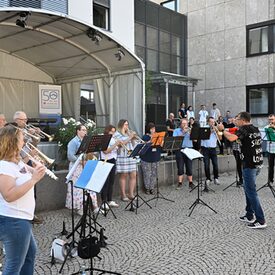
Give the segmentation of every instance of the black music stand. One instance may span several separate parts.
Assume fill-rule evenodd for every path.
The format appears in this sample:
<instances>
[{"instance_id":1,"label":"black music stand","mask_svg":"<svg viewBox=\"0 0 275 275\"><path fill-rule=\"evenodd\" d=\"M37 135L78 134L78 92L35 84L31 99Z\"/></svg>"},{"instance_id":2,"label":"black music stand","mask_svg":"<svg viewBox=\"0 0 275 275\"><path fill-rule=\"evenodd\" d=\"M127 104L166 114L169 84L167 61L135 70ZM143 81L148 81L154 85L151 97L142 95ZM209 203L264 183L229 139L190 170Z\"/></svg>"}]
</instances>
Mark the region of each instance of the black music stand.
<instances>
[{"instance_id":1,"label":"black music stand","mask_svg":"<svg viewBox=\"0 0 275 275\"><path fill-rule=\"evenodd\" d=\"M183 150L183 153L191 160L193 160L197 159L198 161L198 184L192 189L193 191L196 187L197 189L197 198L194 202L189 208L189 210L191 210L188 216L190 217L195 207L199 204L201 204L207 207L215 213L217 214L217 212L211 207L202 200L200 198L200 187L202 184L202 179L201 164L203 157L199 152L195 150L190 148L187 148Z\"/></svg>"},{"instance_id":2,"label":"black music stand","mask_svg":"<svg viewBox=\"0 0 275 275\"><path fill-rule=\"evenodd\" d=\"M163 143L163 148L165 151L164 145L167 146L167 142L165 145L164 142L165 135L163 135L161 131L159 134L160 134L161 135L156 135L154 141L152 137L152 147L156 148L157 151L161 146ZM163 199L172 202L176 202L172 200L164 197L162 193L159 190L158 172L158 164L157 166L157 171L156 176L157 174L156 183L156 188L157 192L156 192L155 196L147 201L148 202L152 200L156 199L156 203L155 206L156 206L158 199ZM168 142L169 146L171 145ZM165 132L163 133L165 134Z\"/></svg>"},{"instance_id":3,"label":"black music stand","mask_svg":"<svg viewBox=\"0 0 275 275\"><path fill-rule=\"evenodd\" d=\"M75 231L80 235L79 228L85 225L87 227L91 230L91 227L98 235L101 232L96 228L96 224L103 229L104 229L96 220L97 216L94 216L92 209L92 200L89 193L83 189L83 214L75 227L74 226L73 202L73 197L72 198L72 232L65 237L68 239L72 236L73 240L68 252L65 257L64 261L59 271L61 273L69 255L73 254L71 253L77 243L75 240ZM75 155L80 155L86 153L98 152L96 151L106 150L109 144L112 135L97 135L95 136L85 136L82 141L80 146ZM72 187L71 192L73 196L73 182L69 178ZM89 223L87 223L87 214L89 217ZM95 224L93 226L91 221ZM85 196L88 198L85 200ZM91 219L91 215L93 216Z\"/></svg>"},{"instance_id":4,"label":"black music stand","mask_svg":"<svg viewBox=\"0 0 275 275\"><path fill-rule=\"evenodd\" d=\"M270 132L275 130L268 128L266 129L265 130L265 136L261 139L264 140L268 141L269 144L268 145L270 150L271 142L275 142L275 139L272 133ZM262 186L258 189L257 188L257 192L266 187L268 187L269 188L271 192L275 199L275 190L271 184L270 182L269 175L270 168L269 159L268 161L268 179L267 183Z\"/></svg>"},{"instance_id":5,"label":"black music stand","mask_svg":"<svg viewBox=\"0 0 275 275\"><path fill-rule=\"evenodd\" d=\"M164 150L171 153L172 157L173 156L172 152L176 151L180 149L181 149L182 144L184 136L173 136L171 137L169 136L164 138L163 150ZM172 160L172 172L173 182L172 184L174 184L174 164ZM173 160L175 159L171 159Z\"/></svg>"},{"instance_id":6,"label":"black music stand","mask_svg":"<svg viewBox=\"0 0 275 275\"><path fill-rule=\"evenodd\" d=\"M137 215L137 209L143 205L144 204L145 204L151 208L149 209L152 209L151 205L146 201L139 195L138 180L138 166L136 166L136 194L127 205L126 204L125 211L130 205L130 211L135 211ZM151 143L140 143L139 145L138 143L129 156L131 158L137 159L136 158L141 154L149 149L151 145ZM140 205L139 203L139 199L143 201L142 202ZM136 203L133 202L136 201Z\"/></svg>"},{"instance_id":7,"label":"black music stand","mask_svg":"<svg viewBox=\"0 0 275 275\"><path fill-rule=\"evenodd\" d=\"M236 184L234 187L240 188L241 185L238 177L237 161L237 159L234 155L235 161L235 180L222 190L224 191L231 187L235 184Z\"/></svg>"},{"instance_id":8,"label":"black music stand","mask_svg":"<svg viewBox=\"0 0 275 275\"><path fill-rule=\"evenodd\" d=\"M211 132L210 128L208 127L194 127L191 129L190 138L192 140L208 140L210 138ZM208 187L205 181L205 189L204 187L203 191L207 192L211 191L214 192L214 190ZM198 187L196 186L189 191L191 192ZM202 181L199 183L202 184Z\"/></svg>"}]
</instances>

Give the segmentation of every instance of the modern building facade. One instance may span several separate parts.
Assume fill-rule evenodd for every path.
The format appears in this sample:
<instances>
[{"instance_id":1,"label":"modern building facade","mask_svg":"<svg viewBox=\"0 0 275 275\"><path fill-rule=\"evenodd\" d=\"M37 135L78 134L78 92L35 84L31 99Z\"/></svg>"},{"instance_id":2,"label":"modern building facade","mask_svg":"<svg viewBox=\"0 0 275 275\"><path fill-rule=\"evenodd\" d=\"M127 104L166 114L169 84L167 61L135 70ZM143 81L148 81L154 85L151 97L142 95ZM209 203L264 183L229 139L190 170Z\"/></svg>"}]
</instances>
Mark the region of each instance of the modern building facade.
<instances>
[{"instance_id":1,"label":"modern building facade","mask_svg":"<svg viewBox=\"0 0 275 275\"><path fill-rule=\"evenodd\" d=\"M266 123L266 116L270 113L274 113L275 77L275 55L274 51L275 29L274 25L275 15L275 0L192 0L188 1L174 0L171 1L153 1L171 8L177 8L179 12L187 15L188 29L188 75L197 77L201 80L195 88L196 92L196 110L202 102L210 109L212 102L216 102L224 114L226 110L231 110L232 115L244 110L250 111L259 126Z\"/></svg>"}]
</instances>

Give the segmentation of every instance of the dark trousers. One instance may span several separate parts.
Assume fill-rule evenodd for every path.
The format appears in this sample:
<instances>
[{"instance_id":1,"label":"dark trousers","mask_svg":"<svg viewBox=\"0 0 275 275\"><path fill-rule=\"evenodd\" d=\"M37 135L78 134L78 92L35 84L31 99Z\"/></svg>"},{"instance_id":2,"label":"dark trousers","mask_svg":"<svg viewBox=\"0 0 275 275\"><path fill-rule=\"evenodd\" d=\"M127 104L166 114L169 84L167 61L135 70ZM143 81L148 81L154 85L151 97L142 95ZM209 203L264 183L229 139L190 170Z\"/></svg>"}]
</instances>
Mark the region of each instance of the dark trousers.
<instances>
[{"instance_id":1,"label":"dark trousers","mask_svg":"<svg viewBox=\"0 0 275 275\"><path fill-rule=\"evenodd\" d=\"M269 164L268 173L268 178L269 182L273 182L274 180L274 164L275 154L271 153L268 153L268 166Z\"/></svg>"},{"instance_id":2,"label":"dark trousers","mask_svg":"<svg viewBox=\"0 0 275 275\"><path fill-rule=\"evenodd\" d=\"M183 153L179 150L177 150L175 154L176 154L176 160L178 172L178 176L184 175L184 165L186 169L186 175L188 176L192 176L192 160L191 160Z\"/></svg>"},{"instance_id":3,"label":"dark trousers","mask_svg":"<svg viewBox=\"0 0 275 275\"><path fill-rule=\"evenodd\" d=\"M204 157L204 164L206 180L211 180L210 171L210 159L212 162L214 178L215 179L219 178L218 177L218 164L217 157L216 148L211 148L201 147L202 153L202 154Z\"/></svg>"},{"instance_id":4,"label":"dark trousers","mask_svg":"<svg viewBox=\"0 0 275 275\"><path fill-rule=\"evenodd\" d=\"M107 178L105 183L101 191L101 196L102 202L111 201L112 201L113 189L113 187L115 179L116 164L116 160L114 158L106 161L109 163L115 164L114 165L110 173L109 174L108 178Z\"/></svg>"},{"instance_id":5,"label":"dark trousers","mask_svg":"<svg viewBox=\"0 0 275 275\"><path fill-rule=\"evenodd\" d=\"M242 161L240 157L240 152L237 150L233 150L233 154L235 158L236 162L237 171L238 173L240 183L241 182L243 182L242 169Z\"/></svg>"}]
</instances>

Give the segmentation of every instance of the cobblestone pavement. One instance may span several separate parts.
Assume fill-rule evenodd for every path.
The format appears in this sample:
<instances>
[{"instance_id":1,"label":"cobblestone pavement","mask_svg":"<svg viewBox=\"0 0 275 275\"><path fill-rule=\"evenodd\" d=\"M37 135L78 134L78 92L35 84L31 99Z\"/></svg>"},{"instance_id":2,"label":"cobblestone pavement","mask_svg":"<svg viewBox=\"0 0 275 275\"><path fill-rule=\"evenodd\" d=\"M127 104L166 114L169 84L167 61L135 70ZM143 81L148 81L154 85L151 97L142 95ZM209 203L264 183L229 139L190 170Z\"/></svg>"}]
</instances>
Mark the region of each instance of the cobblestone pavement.
<instances>
[{"instance_id":1,"label":"cobblestone pavement","mask_svg":"<svg viewBox=\"0 0 275 275\"><path fill-rule=\"evenodd\" d=\"M175 190L175 186L168 186L160 189L164 196L176 202L170 202L162 199L151 201L152 209L145 205L139 208L137 214L124 210L126 203L120 202L120 207L114 210L117 216L116 220L110 212L106 217L100 215L98 222L106 229L105 234L108 238L107 243L107 248L102 248L99 255L103 260L94 259L94 267L130 275L155 274L212 274L275 274L275 231L274 227L275 219L274 214L275 200L269 188L265 188L259 192L260 197L265 213L268 225L266 229L258 230L247 228L245 224L239 221L238 217L244 213L244 198L243 189L233 186L224 191L222 190L236 179L234 172L230 174L224 174L220 176L221 186L211 185L215 192L203 194L202 199L217 211L217 215L204 205L198 205L190 217L188 217L190 207L197 197L197 192L188 193L187 185L181 190ZM61 263L50 266L50 249L52 241L62 230L62 224L65 220L67 230L70 230L71 219L69 210L62 210L39 213L44 219L43 225L34 225L34 232L39 248L35 269L37 274L59 274ZM84 264L89 268L89 260L84 260L77 257L68 259L61 274L71 274L79 271L80 265ZM266 183L267 170L264 168L257 180L258 187ZM143 198L150 199L149 195L141 194Z\"/></svg>"}]
</instances>

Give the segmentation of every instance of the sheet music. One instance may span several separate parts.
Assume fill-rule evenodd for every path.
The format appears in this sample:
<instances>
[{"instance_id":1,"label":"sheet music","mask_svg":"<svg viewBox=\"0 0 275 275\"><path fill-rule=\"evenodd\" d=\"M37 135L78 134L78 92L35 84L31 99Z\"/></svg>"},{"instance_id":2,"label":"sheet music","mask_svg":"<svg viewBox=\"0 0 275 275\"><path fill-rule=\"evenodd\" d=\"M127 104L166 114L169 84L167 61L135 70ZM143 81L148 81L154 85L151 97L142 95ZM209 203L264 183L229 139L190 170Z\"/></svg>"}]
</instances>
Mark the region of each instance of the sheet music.
<instances>
[{"instance_id":1,"label":"sheet music","mask_svg":"<svg viewBox=\"0 0 275 275\"><path fill-rule=\"evenodd\" d=\"M203 155L201 153L194 149L188 148L184 148L186 149L182 149L181 152L182 152L191 160L199 158L203 158Z\"/></svg>"},{"instance_id":2,"label":"sheet music","mask_svg":"<svg viewBox=\"0 0 275 275\"><path fill-rule=\"evenodd\" d=\"M70 180L75 170L82 159L84 154L85 153L82 153L75 162L74 164L65 178L66 178L66 182L67 184Z\"/></svg>"},{"instance_id":3,"label":"sheet music","mask_svg":"<svg viewBox=\"0 0 275 275\"><path fill-rule=\"evenodd\" d=\"M93 191L97 193L100 193L102 188L103 187L108 176L114 164L113 164L106 162L95 160L89 160L86 164L82 172L75 185L75 187L78 187L83 189L87 189Z\"/></svg>"}]
</instances>

